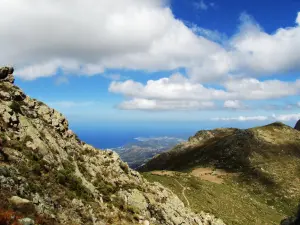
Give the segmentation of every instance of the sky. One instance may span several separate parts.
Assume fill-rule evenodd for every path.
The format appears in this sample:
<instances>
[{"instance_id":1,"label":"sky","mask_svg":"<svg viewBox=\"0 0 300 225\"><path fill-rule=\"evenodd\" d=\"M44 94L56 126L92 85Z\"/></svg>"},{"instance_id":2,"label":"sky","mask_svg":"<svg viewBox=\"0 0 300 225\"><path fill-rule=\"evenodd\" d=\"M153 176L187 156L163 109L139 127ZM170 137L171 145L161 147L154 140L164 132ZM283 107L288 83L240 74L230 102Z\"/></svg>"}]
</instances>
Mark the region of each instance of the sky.
<instances>
[{"instance_id":1,"label":"sky","mask_svg":"<svg viewBox=\"0 0 300 225\"><path fill-rule=\"evenodd\" d=\"M300 0L254 0L250 1L230 0L93 0L0 0L1 5L0 12L0 65L12 65L15 69L16 84L22 88L27 94L44 102L66 115L73 127L112 127L146 124L150 126L169 126L172 130L175 123L196 126L200 129L222 126L248 127L278 121L293 125L300 117Z\"/></svg>"}]
</instances>

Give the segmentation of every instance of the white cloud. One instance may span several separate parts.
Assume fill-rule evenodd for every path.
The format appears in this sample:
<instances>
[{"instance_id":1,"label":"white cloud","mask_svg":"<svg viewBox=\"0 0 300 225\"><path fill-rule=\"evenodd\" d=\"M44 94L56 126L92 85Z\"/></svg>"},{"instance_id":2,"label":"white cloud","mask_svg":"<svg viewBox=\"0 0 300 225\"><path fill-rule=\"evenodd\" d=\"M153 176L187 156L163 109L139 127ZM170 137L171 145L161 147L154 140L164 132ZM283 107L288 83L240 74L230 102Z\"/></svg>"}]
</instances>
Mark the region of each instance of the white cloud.
<instances>
[{"instance_id":1,"label":"white cloud","mask_svg":"<svg viewBox=\"0 0 300 225\"><path fill-rule=\"evenodd\" d=\"M285 121L296 121L300 119L300 113L296 113L298 114L285 114L276 116L274 113L272 116L272 118L276 119L274 120Z\"/></svg>"},{"instance_id":2,"label":"white cloud","mask_svg":"<svg viewBox=\"0 0 300 225\"><path fill-rule=\"evenodd\" d=\"M300 113L296 114L284 114L276 116L274 113L272 116L248 116L230 117L221 117L213 118L210 120L217 121L263 121L267 120L284 121L296 121L300 119Z\"/></svg>"},{"instance_id":3,"label":"white cloud","mask_svg":"<svg viewBox=\"0 0 300 225\"><path fill-rule=\"evenodd\" d=\"M268 120L268 117L264 116L240 116L238 117L228 117L218 118L220 117L216 118L212 118L213 121L263 121Z\"/></svg>"},{"instance_id":4,"label":"white cloud","mask_svg":"<svg viewBox=\"0 0 300 225\"><path fill-rule=\"evenodd\" d=\"M157 80L149 80L146 85L130 80L123 82L112 82L109 88L110 91L114 93L119 93L129 97L143 98L147 99L170 100L192 100L203 101L215 99L225 99L229 98L233 95L222 90L212 89L207 88L202 85L198 83L193 83L189 80L180 74L175 74L168 78L164 78Z\"/></svg>"},{"instance_id":5,"label":"white cloud","mask_svg":"<svg viewBox=\"0 0 300 225\"><path fill-rule=\"evenodd\" d=\"M300 13L299 11L296 19L296 23L298 24L299 27L300 25Z\"/></svg>"},{"instance_id":6,"label":"white cloud","mask_svg":"<svg viewBox=\"0 0 300 225\"><path fill-rule=\"evenodd\" d=\"M188 67L209 55L222 50L221 46L204 38L197 36L182 22L176 19L163 0L114 0L110 1L102 0L56 1L46 0L37 2L30 0L17 0L13 1L2 1L0 11L1 16L0 27L0 47L5 54L0 57L0 64L13 64L18 69L15 74L25 79L32 79L43 76L50 76L56 73L58 67L66 73L75 73L91 75L101 73L108 68L144 69L153 71L174 69L180 67Z\"/></svg>"},{"instance_id":7,"label":"white cloud","mask_svg":"<svg viewBox=\"0 0 300 225\"><path fill-rule=\"evenodd\" d=\"M238 34L230 41L233 49L231 53L232 59L234 63L236 71L241 71L255 73L258 75L268 75L295 70L299 71L300 67L299 63L300 53L300 42L298 41L300 38L300 27L298 26L294 27L280 28L273 34L269 34L263 31L261 27L250 17L244 14L242 18L243 23Z\"/></svg>"},{"instance_id":8,"label":"white cloud","mask_svg":"<svg viewBox=\"0 0 300 225\"><path fill-rule=\"evenodd\" d=\"M224 102L224 108L231 109L244 109L245 107L245 105L241 102L238 100L228 100Z\"/></svg>"},{"instance_id":9,"label":"white cloud","mask_svg":"<svg viewBox=\"0 0 300 225\"><path fill-rule=\"evenodd\" d=\"M228 92L233 93L237 93L239 99L251 99L255 100L264 99L274 99L289 96L300 94L300 79L293 82L286 82L278 80L272 80L260 81L256 79L252 78L244 78L240 79L230 79L224 82L224 86Z\"/></svg>"},{"instance_id":10,"label":"white cloud","mask_svg":"<svg viewBox=\"0 0 300 225\"><path fill-rule=\"evenodd\" d=\"M205 101L201 102L202 101L184 101L156 100L142 99L138 98L134 98L134 99L121 103L118 107L121 109L128 110L150 110L154 111L171 110L191 110L210 109L214 109L216 105L212 102Z\"/></svg>"},{"instance_id":11,"label":"white cloud","mask_svg":"<svg viewBox=\"0 0 300 225\"><path fill-rule=\"evenodd\" d=\"M17 69L15 74L24 79L34 79L38 77L54 75L58 69L62 69L66 73L92 75L102 73L107 69L139 69L152 71L171 70L178 68L186 68L190 77L194 81L211 81L221 80L229 74L240 72L250 72L256 75L270 75L291 70L299 71L300 49L300 26L285 28L280 28L273 34L268 34L246 16L243 16L243 24L239 32L224 45L219 44L204 37L215 35L216 31L201 30L206 34L197 34L174 16L164 0L81 0L75 1L67 0L61 1L45 0L41 1L25 0L15 0L13 1L2 1L0 11L0 48L5 54L0 55L0 64L13 64ZM208 2L200 1L198 6L203 8L210 7ZM299 25L299 13L296 20Z\"/></svg>"},{"instance_id":12,"label":"white cloud","mask_svg":"<svg viewBox=\"0 0 300 225\"><path fill-rule=\"evenodd\" d=\"M224 89L212 88L208 88L201 84L190 80L182 75L177 73L167 78L163 78L156 80L150 80L144 85L141 83L130 80L122 82L112 82L109 88L109 91L121 94L127 97L143 99L158 100L168 100L205 101L224 100L228 100L224 105L225 107L236 108L241 108L243 106L239 100L252 100L275 99L292 95L300 94L300 80L293 82L286 82L275 80L260 81L252 78L234 79L230 79L224 83ZM235 98L235 102L231 100Z\"/></svg>"}]
</instances>

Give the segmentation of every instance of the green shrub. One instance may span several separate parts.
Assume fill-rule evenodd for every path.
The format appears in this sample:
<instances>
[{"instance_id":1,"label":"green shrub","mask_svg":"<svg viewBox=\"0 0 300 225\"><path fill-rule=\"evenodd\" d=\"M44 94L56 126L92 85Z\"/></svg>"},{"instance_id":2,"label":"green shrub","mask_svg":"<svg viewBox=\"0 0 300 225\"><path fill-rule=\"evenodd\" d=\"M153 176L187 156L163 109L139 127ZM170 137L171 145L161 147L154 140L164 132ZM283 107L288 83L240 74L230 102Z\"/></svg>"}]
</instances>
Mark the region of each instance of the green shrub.
<instances>
[{"instance_id":1,"label":"green shrub","mask_svg":"<svg viewBox=\"0 0 300 225\"><path fill-rule=\"evenodd\" d=\"M21 110L21 106L18 102L14 101L10 104L9 108L10 107L15 113L19 113L22 114Z\"/></svg>"},{"instance_id":2,"label":"green shrub","mask_svg":"<svg viewBox=\"0 0 300 225\"><path fill-rule=\"evenodd\" d=\"M87 200L91 198L91 194L89 190L82 184L82 179L76 176L69 170L66 170L62 169L64 170L59 170L56 175L57 182L64 186L68 188L76 194L76 196L81 198Z\"/></svg>"}]
</instances>

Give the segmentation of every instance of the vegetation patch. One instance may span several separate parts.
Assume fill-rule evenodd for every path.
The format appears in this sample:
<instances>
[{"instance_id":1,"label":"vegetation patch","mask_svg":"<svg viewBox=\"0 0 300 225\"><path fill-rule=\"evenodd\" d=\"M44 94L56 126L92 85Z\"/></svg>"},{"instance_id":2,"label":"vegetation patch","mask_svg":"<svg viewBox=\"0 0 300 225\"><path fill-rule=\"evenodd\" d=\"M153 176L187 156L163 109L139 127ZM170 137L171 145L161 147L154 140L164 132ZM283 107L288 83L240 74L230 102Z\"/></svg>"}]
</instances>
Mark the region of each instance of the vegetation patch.
<instances>
[{"instance_id":1,"label":"vegetation patch","mask_svg":"<svg viewBox=\"0 0 300 225\"><path fill-rule=\"evenodd\" d=\"M56 173L56 179L58 183L68 188L76 194L76 196L85 200L91 200L92 195L88 189L82 184L82 179L74 175L73 171L75 171L68 168L68 169L64 169L60 170Z\"/></svg>"},{"instance_id":2,"label":"vegetation patch","mask_svg":"<svg viewBox=\"0 0 300 225\"><path fill-rule=\"evenodd\" d=\"M154 175L150 173L143 173L143 175L149 182L159 182L163 185L169 188L185 203L187 202L182 194L182 186L185 187L185 195L189 202L192 210L199 213L203 211L213 214L223 219L226 224L231 225L255 225L259 224L278 225L285 216L281 209L272 207L267 204L267 199L249 192L245 189L237 184L232 180L228 180L223 184L217 184L212 182L204 181L184 173L177 173L173 176L158 175ZM180 183L179 185L176 180Z\"/></svg>"}]
</instances>

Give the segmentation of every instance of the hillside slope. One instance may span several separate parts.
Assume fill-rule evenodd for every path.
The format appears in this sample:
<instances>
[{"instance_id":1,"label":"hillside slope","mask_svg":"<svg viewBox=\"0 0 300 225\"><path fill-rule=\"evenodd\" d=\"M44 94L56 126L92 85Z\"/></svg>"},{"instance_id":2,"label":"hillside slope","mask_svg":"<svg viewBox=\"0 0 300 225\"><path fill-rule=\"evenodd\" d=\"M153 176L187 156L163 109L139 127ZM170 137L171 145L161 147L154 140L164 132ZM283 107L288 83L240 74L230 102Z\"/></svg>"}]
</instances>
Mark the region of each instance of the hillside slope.
<instances>
[{"instance_id":1,"label":"hillside slope","mask_svg":"<svg viewBox=\"0 0 300 225\"><path fill-rule=\"evenodd\" d=\"M227 224L239 224L235 218L238 214L233 212L235 208L240 211L239 218L240 220L252 218L251 213L257 212L257 216L261 210L260 218L255 218L263 224L278 224L282 216L291 214L296 207L300 199L300 132L288 126L281 123L274 123L261 127L257 127L244 130L231 128L200 131L186 143L182 143L171 150L163 153L155 157L148 162L140 170L144 172L162 170L179 171L181 175L163 176L157 172L147 173L144 175L152 181L159 181L163 184L171 188L174 179L180 180L196 192L194 194L190 193L191 205L195 212L203 208L203 204L199 206L192 205L200 199L207 202L206 208L210 206L210 212L222 217ZM224 215L214 207L224 203L225 198L233 200L234 201L228 205L229 209ZM239 206L244 204L240 203L240 198L246 198L248 203L244 210L239 210ZM256 220L246 224L258 224ZM195 179L193 184L188 180ZM210 193L206 196L203 194L208 191ZM221 194L224 198L220 202ZM272 220L277 217L276 221ZM180 192L176 192L179 196Z\"/></svg>"},{"instance_id":2,"label":"hillside slope","mask_svg":"<svg viewBox=\"0 0 300 225\"><path fill-rule=\"evenodd\" d=\"M40 102L27 96L17 87L13 85L14 79L12 75L13 70L8 68L0 68L0 204L0 224L68 224L72 225L91 224L101 225L114 224L145 224L172 225L187 224L191 225L198 224L204 224L223 225L222 221L204 213L195 214L185 207L182 201L169 190L158 184L150 184L137 172L130 169L127 164L120 160L119 156L111 151L100 151L81 141L68 127L68 121L60 113Z\"/></svg>"}]
</instances>

